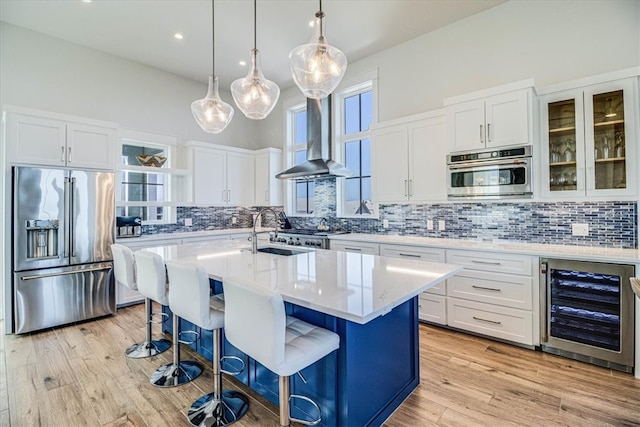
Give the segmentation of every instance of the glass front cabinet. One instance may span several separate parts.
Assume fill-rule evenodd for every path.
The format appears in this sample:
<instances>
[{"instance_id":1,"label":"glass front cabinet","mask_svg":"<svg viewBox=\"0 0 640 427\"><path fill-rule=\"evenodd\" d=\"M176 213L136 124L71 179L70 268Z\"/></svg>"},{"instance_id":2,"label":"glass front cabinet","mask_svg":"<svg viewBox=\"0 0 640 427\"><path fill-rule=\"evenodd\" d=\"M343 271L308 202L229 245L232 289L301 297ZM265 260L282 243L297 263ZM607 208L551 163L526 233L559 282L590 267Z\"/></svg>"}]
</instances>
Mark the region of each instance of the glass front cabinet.
<instances>
[{"instance_id":1,"label":"glass front cabinet","mask_svg":"<svg viewBox=\"0 0 640 427\"><path fill-rule=\"evenodd\" d=\"M635 131L634 126L637 98L635 94L637 87L634 79L626 79L569 91L548 94L541 98L542 184L543 197L574 197L597 196L609 197L632 196L636 194L636 184Z\"/></svg>"}]
</instances>

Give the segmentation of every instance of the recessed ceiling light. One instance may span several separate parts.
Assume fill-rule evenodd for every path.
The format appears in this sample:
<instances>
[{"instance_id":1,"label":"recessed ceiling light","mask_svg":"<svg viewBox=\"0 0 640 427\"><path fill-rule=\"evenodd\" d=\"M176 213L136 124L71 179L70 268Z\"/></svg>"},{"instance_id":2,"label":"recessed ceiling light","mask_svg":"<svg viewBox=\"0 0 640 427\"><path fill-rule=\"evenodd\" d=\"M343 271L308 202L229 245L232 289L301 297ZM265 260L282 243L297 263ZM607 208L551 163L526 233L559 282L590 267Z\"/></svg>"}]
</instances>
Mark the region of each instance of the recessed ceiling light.
<instances>
[{"instance_id":1,"label":"recessed ceiling light","mask_svg":"<svg viewBox=\"0 0 640 427\"><path fill-rule=\"evenodd\" d=\"M182 33L178 32L174 33L174 38L178 40L182 40L184 37Z\"/></svg>"},{"instance_id":2,"label":"recessed ceiling light","mask_svg":"<svg viewBox=\"0 0 640 427\"><path fill-rule=\"evenodd\" d=\"M239 65L244 66L248 65L247 64L246 61L242 60L240 62L239 60Z\"/></svg>"}]
</instances>

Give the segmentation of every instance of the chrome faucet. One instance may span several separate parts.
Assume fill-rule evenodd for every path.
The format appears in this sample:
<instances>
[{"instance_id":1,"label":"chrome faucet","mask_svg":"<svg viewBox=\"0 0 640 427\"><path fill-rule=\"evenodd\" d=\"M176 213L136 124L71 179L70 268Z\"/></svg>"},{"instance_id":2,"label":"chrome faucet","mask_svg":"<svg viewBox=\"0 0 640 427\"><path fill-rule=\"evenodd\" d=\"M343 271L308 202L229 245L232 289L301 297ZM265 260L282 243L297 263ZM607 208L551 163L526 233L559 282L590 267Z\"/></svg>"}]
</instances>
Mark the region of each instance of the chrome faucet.
<instances>
[{"instance_id":1,"label":"chrome faucet","mask_svg":"<svg viewBox=\"0 0 640 427\"><path fill-rule=\"evenodd\" d=\"M275 224L274 232L275 234L274 238L277 237L278 225L278 214L271 208L264 208L259 211L254 220L252 233L250 239L252 243L252 254L257 254L257 238L256 225L258 221L258 217L259 219L265 211L270 211L274 214Z\"/></svg>"}]
</instances>

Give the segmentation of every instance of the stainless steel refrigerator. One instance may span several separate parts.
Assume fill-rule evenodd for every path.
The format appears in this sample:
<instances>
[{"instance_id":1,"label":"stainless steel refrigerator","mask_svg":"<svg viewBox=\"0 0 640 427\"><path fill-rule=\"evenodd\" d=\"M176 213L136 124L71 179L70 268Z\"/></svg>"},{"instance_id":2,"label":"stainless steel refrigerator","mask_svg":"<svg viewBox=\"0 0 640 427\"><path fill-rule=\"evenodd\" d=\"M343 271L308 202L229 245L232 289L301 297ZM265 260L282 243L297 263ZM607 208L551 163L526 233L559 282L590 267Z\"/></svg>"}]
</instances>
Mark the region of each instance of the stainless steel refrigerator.
<instances>
[{"instance_id":1,"label":"stainless steel refrigerator","mask_svg":"<svg viewBox=\"0 0 640 427\"><path fill-rule=\"evenodd\" d=\"M13 167L13 291L14 333L23 333L81 320L107 315L115 312L115 294L112 257L110 247L113 242L115 213L114 203L114 174L109 172L25 167Z\"/></svg>"}]
</instances>

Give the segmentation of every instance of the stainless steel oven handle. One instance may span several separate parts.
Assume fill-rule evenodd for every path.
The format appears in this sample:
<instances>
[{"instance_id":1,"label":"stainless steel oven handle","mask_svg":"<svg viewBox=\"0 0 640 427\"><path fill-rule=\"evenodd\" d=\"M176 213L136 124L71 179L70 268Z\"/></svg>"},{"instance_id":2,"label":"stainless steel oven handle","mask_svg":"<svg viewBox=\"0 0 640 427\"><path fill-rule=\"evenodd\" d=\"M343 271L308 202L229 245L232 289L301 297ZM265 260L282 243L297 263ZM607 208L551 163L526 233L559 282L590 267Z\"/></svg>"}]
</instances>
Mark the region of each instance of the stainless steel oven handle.
<instances>
[{"instance_id":1,"label":"stainless steel oven handle","mask_svg":"<svg viewBox=\"0 0 640 427\"><path fill-rule=\"evenodd\" d=\"M526 164L530 163L528 158L526 159L508 159L493 161L480 161L463 163L449 164L448 167L449 170L467 169L477 169L481 167L500 166L508 166Z\"/></svg>"},{"instance_id":2,"label":"stainless steel oven handle","mask_svg":"<svg viewBox=\"0 0 640 427\"><path fill-rule=\"evenodd\" d=\"M545 343L548 342L548 323L547 316L548 312L547 299L547 275L548 267L547 262L541 262L540 267L540 313L541 343Z\"/></svg>"},{"instance_id":3,"label":"stainless steel oven handle","mask_svg":"<svg viewBox=\"0 0 640 427\"><path fill-rule=\"evenodd\" d=\"M110 265L105 267L99 267L89 268L78 270L69 271L54 273L49 273L37 275L25 276L21 277L21 280L25 281L50 277L54 277L61 276L70 275L87 272L100 271L112 269Z\"/></svg>"}]
</instances>

